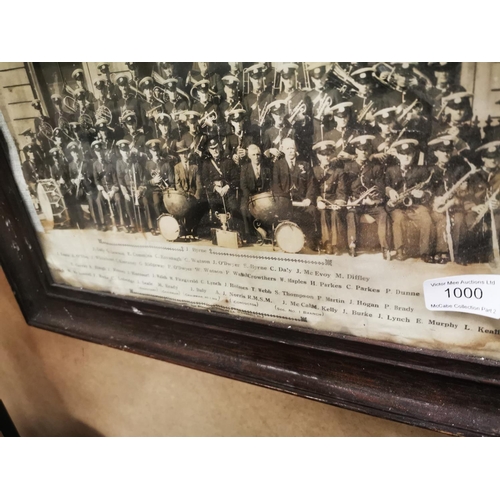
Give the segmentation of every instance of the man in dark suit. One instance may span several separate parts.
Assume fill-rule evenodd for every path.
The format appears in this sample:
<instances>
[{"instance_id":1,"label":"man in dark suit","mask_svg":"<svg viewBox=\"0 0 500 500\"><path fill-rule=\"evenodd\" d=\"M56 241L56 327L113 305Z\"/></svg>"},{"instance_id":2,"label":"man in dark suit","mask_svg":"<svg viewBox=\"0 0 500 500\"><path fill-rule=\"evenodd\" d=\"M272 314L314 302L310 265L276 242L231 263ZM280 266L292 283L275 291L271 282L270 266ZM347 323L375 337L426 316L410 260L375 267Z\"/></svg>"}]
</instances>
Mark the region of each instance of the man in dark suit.
<instances>
[{"instance_id":1,"label":"man in dark suit","mask_svg":"<svg viewBox=\"0 0 500 500\"><path fill-rule=\"evenodd\" d=\"M287 138L282 141L281 147L284 157L276 162L273 169L273 182L272 189L274 194L280 196L286 196L291 198L293 205L293 210L292 219L301 229L304 233L308 245L314 252L317 248L316 219L316 208L314 204L316 192L314 179L312 174L312 170L307 162L298 160L297 155L297 149L294 139Z\"/></svg>"},{"instance_id":2,"label":"man in dark suit","mask_svg":"<svg viewBox=\"0 0 500 500\"><path fill-rule=\"evenodd\" d=\"M243 163L241 167L240 178L240 185L242 194L241 199L241 212L243 217L244 229L245 233L244 238L247 242L251 242L255 241L255 235L252 229L252 217L249 211L248 204L250 197L258 193L270 191L272 181L271 170L268 164L263 159L260 148L256 145L250 145L247 152L248 160Z\"/></svg>"}]
</instances>

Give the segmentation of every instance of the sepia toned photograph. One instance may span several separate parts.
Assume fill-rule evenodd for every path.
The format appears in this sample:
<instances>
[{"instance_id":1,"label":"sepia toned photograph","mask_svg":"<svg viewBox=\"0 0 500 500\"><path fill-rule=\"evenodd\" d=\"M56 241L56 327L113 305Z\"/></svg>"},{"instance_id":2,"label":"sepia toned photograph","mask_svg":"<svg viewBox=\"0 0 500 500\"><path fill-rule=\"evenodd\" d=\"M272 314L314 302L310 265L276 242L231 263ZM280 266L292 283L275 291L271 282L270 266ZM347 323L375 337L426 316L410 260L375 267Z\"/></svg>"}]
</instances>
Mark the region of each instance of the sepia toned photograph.
<instances>
[{"instance_id":1,"label":"sepia toned photograph","mask_svg":"<svg viewBox=\"0 0 500 500\"><path fill-rule=\"evenodd\" d=\"M472 350L471 344L495 331L494 320L457 313L427 312L422 295L422 280L461 274L494 274L500 259L500 63L295 62L285 63L3 63L0 75L4 132L10 135L18 157L16 174L55 281L71 286L192 305L268 321L291 322L327 333L334 328L346 333L430 347ZM472 323L473 337L462 331ZM477 329L477 322L487 326L488 333ZM400 330L409 323L415 326L410 332Z\"/></svg>"}]
</instances>

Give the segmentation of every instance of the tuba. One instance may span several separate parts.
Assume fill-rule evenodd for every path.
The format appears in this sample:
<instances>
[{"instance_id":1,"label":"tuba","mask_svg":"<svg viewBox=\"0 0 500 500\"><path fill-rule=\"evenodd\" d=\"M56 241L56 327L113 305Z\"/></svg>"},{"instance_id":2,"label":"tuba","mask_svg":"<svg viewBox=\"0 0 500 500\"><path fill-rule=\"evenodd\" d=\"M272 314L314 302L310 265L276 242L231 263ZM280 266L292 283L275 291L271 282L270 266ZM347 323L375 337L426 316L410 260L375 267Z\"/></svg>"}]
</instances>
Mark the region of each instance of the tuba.
<instances>
[{"instance_id":1,"label":"tuba","mask_svg":"<svg viewBox=\"0 0 500 500\"><path fill-rule=\"evenodd\" d=\"M326 82L331 86L339 90L344 100L348 100L355 95L362 94L364 93L364 86L358 82L353 78L341 67L339 63L334 62L331 68L327 74Z\"/></svg>"}]
</instances>

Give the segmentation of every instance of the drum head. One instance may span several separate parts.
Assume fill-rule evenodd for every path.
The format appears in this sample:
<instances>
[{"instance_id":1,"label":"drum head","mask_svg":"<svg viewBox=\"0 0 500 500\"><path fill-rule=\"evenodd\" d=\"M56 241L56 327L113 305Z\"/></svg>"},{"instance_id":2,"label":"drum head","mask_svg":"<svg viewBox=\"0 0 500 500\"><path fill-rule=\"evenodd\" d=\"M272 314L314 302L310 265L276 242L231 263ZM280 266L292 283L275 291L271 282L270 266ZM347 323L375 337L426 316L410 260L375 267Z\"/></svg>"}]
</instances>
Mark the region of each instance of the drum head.
<instances>
[{"instance_id":1,"label":"drum head","mask_svg":"<svg viewBox=\"0 0 500 500\"><path fill-rule=\"evenodd\" d=\"M48 196L43 183L39 183L37 186L37 194L40 205L41 210L45 218L45 219L49 226L53 227L54 223L54 217L50 200Z\"/></svg>"},{"instance_id":2,"label":"drum head","mask_svg":"<svg viewBox=\"0 0 500 500\"><path fill-rule=\"evenodd\" d=\"M164 214L158 218L158 227L161 234L167 241L175 241L178 239L180 232L180 226L176 219L172 215Z\"/></svg>"},{"instance_id":3,"label":"drum head","mask_svg":"<svg viewBox=\"0 0 500 500\"><path fill-rule=\"evenodd\" d=\"M275 231L275 235L276 243L281 250L287 253L299 253L305 245L305 238L304 234L297 224L289 221L285 221L278 225Z\"/></svg>"}]
</instances>

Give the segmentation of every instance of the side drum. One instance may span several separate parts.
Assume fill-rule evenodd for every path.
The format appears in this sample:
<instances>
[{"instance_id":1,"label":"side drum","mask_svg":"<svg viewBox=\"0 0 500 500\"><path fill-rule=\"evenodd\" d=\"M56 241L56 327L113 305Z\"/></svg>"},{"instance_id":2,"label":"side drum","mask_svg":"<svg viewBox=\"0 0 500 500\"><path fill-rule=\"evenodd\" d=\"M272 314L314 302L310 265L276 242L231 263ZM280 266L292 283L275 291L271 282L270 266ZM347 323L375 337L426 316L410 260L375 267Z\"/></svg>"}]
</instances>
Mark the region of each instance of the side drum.
<instances>
[{"instance_id":1,"label":"side drum","mask_svg":"<svg viewBox=\"0 0 500 500\"><path fill-rule=\"evenodd\" d=\"M289 253L299 253L303 248L305 244L305 235L298 225L290 221L284 221L277 226L274 234L277 246L284 252Z\"/></svg>"},{"instance_id":2,"label":"side drum","mask_svg":"<svg viewBox=\"0 0 500 500\"><path fill-rule=\"evenodd\" d=\"M177 217L185 217L189 210L195 206L197 202L194 197L188 197L183 193L177 191L175 190L169 189L163 193L163 201L168 213Z\"/></svg>"},{"instance_id":3,"label":"side drum","mask_svg":"<svg viewBox=\"0 0 500 500\"><path fill-rule=\"evenodd\" d=\"M180 232L180 226L178 222L175 217L169 214L163 214L158 218L157 222L160 233L166 240L171 242L175 241L179 238Z\"/></svg>"},{"instance_id":4,"label":"side drum","mask_svg":"<svg viewBox=\"0 0 500 500\"><path fill-rule=\"evenodd\" d=\"M264 192L255 195L249 198L248 207L250 214L256 219L269 226L276 224L280 221L291 218L292 208L292 200L288 197L275 195L271 192Z\"/></svg>"},{"instance_id":5,"label":"side drum","mask_svg":"<svg viewBox=\"0 0 500 500\"><path fill-rule=\"evenodd\" d=\"M41 210L46 220L41 223L49 230L55 227L67 224L69 220L69 216L67 208L59 187L55 180L51 179L43 179L38 182L37 187L37 194Z\"/></svg>"}]
</instances>

